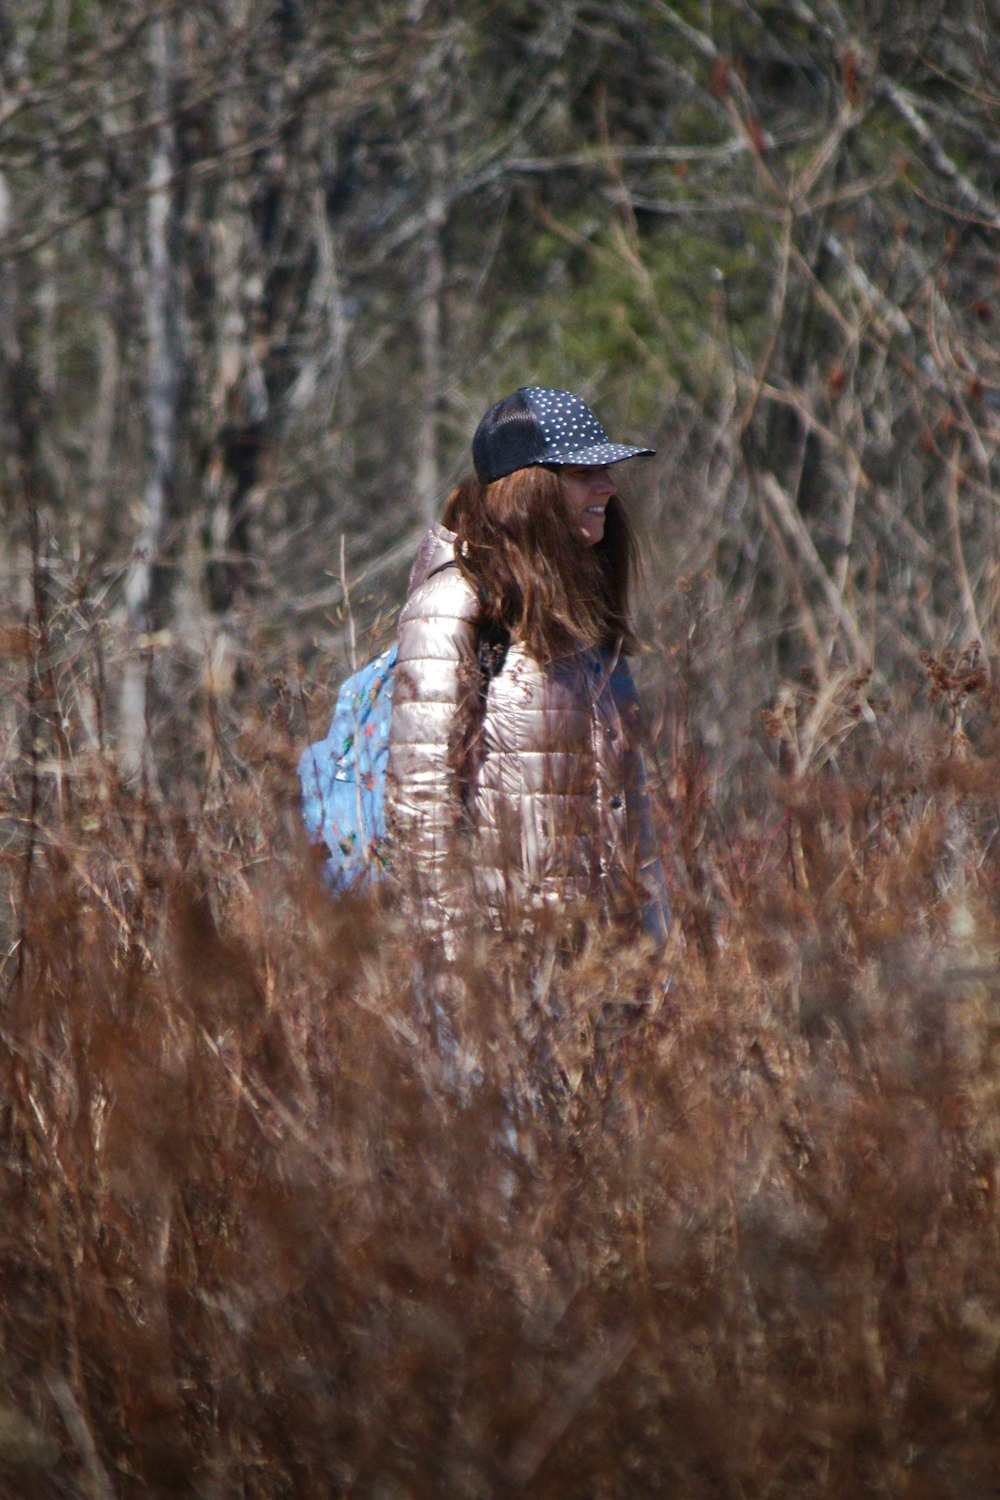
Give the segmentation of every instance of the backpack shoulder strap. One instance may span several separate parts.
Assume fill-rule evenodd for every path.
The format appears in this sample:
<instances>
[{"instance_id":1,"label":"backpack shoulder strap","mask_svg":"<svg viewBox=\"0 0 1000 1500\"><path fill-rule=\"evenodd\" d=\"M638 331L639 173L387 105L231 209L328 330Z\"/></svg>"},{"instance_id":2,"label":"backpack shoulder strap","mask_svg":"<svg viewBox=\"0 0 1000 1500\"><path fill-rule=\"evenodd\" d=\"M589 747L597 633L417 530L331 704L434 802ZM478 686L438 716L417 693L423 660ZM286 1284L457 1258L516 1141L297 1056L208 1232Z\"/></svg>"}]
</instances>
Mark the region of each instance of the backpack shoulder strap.
<instances>
[{"instance_id":1,"label":"backpack shoulder strap","mask_svg":"<svg viewBox=\"0 0 1000 1500\"><path fill-rule=\"evenodd\" d=\"M489 684L502 670L511 641L510 632L504 627L488 621L481 616L477 633L477 653L480 669L480 703L485 707ZM448 569L458 567L457 559L449 558L429 572L424 582ZM485 602L480 590L479 597L481 610Z\"/></svg>"}]
</instances>

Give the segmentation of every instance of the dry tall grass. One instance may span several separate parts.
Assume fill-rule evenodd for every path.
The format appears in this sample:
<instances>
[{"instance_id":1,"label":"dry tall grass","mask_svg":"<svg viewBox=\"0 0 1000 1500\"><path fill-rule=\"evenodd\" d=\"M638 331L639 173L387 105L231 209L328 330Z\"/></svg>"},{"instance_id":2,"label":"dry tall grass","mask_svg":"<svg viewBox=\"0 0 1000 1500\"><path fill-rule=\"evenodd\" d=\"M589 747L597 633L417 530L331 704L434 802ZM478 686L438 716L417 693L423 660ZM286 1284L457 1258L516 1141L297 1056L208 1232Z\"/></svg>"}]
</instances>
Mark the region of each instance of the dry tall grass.
<instances>
[{"instance_id":1,"label":"dry tall grass","mask_svg":"<svg viewBox=\"0 0 1000 1500\"><path fill-rule=\"evenodd\" d=\"M245 727L241 764L185 800L121 785L99 744L75 748L60 675L35 632L8 644L30 686L5 774L5 866L11 909L0 1040L2 1123L0 1494L12 1497L489 1497L980 1497L998 1493L1000 1340L1000 995L994 714L985 684L960 663L930 663L946 714L903 742L900 716L868 703L858 679L779 699L767 723L781 754L766 822L723 831L711 817L711 790L685 746L668 772L677 941L658 956L599 937L572 960L468 935L457 977L394 916L325 896L298 835L290 771L303 731L281 708Z\"/></svg>"}]
</instances>

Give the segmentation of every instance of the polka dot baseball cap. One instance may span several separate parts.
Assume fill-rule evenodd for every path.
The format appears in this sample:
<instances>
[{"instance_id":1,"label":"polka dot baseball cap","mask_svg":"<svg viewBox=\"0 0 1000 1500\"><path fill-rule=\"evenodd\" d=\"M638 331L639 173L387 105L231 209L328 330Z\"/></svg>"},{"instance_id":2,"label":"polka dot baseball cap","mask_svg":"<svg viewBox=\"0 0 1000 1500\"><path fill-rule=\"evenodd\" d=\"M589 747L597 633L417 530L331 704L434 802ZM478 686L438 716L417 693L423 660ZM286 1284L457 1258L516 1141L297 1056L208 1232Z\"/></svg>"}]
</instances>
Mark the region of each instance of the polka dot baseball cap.
<instances>
[{"instance_id":1,"label":"polka dot baseball cap","mask_svg":"<svg viewBox=\"0 0 1000 1500\"><path fill-rule=\"evenodd\" d=\"M522 468L549 464L558 465L607 466L635 456L651 456L655 449L612 443L588 406L572 392L544 387L523 387L493 405L482 419L473 438L472 451L477 478L486 484Z\"/></svg>"}]
</instances>

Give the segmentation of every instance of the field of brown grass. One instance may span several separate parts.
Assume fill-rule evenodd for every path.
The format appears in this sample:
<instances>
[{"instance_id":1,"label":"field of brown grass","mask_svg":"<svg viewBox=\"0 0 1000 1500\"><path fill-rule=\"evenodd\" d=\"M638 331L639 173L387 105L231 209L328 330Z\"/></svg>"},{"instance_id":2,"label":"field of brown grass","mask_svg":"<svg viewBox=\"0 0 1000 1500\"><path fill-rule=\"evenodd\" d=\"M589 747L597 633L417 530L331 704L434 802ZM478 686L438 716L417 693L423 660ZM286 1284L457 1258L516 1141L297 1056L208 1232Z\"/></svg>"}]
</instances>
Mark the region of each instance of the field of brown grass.
<instances>
[{"instance_id":1,"label":"field of brown grass","mask_svg":"<svg viewBox=\"0 0 1000 1500\"><path fill-rule=\"evenodd\" d=\"M996 713L989 685L974 662L931 662L919 717L868 699L858 678L778 694L765 720L777 767L745 820L714 816L711 778L682 735L661 750L662 802L676 923L672 946L657 955L598 934L571 958L553 937L525 951L469 931L456 972L392 913L326 896L298 828L292 768L305 731L300 710L280 683L243 724L229 760L126 787L85 710L90 682L29 628L5 641L9 732L3 784L5 917L0 1110L0 1494L11 1499L417 1497L733 1497L983 1497L1000 1493L1000 1025Z\"/></svg>"}]
</instances>

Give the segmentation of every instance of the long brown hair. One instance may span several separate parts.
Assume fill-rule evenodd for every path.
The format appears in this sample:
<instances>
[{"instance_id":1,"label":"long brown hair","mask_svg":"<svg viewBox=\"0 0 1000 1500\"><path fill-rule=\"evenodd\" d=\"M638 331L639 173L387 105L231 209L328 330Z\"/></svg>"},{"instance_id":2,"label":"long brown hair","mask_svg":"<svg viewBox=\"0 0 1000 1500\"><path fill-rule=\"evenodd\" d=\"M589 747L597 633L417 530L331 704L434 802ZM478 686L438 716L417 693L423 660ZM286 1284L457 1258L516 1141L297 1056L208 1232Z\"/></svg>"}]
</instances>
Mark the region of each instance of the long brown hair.
<instances>
[{"instance_id":1,"label":"long brown hair","mask_svg":"<svg viewBox=\"0 0 1000 1500\"><path fill-rule=\"evenodd\" d=\"M540 466L518 470L487 485L470 479L451 491L442 522L458 536L457 558L460 569L480 595L485 621L508 631L540 661L546 662L588 646L612 646L617 642L625 652L635 648L629 613L630 587L637 563L637 544L624 507L616 495L608 500L603 539L591 547L581 542L556 471Z\"/></svg>"}]
</instances>

